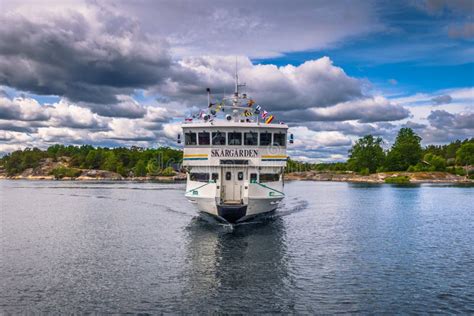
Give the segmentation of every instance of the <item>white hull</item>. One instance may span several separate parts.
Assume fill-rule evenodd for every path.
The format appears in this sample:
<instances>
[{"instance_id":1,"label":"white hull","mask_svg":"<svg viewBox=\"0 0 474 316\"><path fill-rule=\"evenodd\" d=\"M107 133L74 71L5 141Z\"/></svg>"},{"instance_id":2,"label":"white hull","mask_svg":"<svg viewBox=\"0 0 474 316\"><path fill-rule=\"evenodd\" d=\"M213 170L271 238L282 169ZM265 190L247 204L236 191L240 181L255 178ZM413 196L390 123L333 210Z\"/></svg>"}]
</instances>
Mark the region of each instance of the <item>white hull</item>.
<instances>
[{"instance_id":1,"label":"white hull","mask_svg":"<svg viewBox=\"0 0 474 316\"><path fill-rule=\"evenodd\" d=\"M250 198L247 204L231 205L219 204L215 198L196 198L188 197L189 201L195 205L199 211L219 218L222 220L230 222L241 222L262 214L268 213L276 210L283 197L273 198ZM233 211L235 213L238 208L243 213L232 216Z\"/></svg>"}]
</instances>

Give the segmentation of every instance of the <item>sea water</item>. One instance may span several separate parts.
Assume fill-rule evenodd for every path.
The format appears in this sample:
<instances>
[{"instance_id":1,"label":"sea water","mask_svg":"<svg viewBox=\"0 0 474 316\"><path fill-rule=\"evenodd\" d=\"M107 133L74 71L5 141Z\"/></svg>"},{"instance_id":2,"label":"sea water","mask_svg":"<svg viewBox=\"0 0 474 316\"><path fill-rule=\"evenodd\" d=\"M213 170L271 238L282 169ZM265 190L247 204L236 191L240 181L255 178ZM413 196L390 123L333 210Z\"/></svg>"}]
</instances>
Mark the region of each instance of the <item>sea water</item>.
<instances>
[{"instance_id":1,"label":"sea water","mask_svg":"<svg viewBox=\"0 0 474 316\"><path fill-rule=\"evenodd\" d=\"M474 187L442 185L394 186L323 182L290 182L285 185L286 197L276 212L269 217L234 226L224 225L206 216L198 216L195 207L184 198L185 184L110 182L0 181L1 254L0 259L0 312L169 313L333 313L337 312L388 313L474 313Z\"/></svg>"}]
</instances>

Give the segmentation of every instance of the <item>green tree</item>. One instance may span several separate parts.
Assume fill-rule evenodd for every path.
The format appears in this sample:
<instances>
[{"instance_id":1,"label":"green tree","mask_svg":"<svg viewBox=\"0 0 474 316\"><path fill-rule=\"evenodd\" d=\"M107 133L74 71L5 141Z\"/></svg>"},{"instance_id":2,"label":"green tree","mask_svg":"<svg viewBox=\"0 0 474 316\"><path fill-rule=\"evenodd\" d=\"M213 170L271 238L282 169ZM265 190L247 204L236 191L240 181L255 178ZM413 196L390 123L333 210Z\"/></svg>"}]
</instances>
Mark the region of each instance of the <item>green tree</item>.
<instances>
[{"instance_id":1,"label":"green tree","mask_svg":"<svg viewBox=\"0 0 474 316\"><path fill-rule=\"evenodd\" d=\"M424 156L424 161L429 164L429 166L428 170L431 171L445 171L446 169L446 161L443 157L429 153Z\"/></svg>"},{"instance_id":2,"label":"green tree","mask_svg":"<svg viewBox=\"0 0 474 316\"><path fill-rule=\"evenodd\" d=\"M388 153L386 157L386 161L385 166L387 170L392 171L404 171L408 169L411 165L415 165L421 161L422 153L421 142L421 138L410 128L401 128L396 138L395 142Z\"/></svg>"},{"instance_id":3,"label":"green tree","mask_svg":"<svg viewBox=\"0 0 474 316\"><path fill-rule=\"evenodd\" d=\"M101 169L116 172L117 170L117 168L119 164L119 162L117 158L114 153L115 152L109 151L104 154L105 159L101 166Z\"/></svg>"},{"instance_id":4,"label":"green tree","mask_svg":"<svg viewBox=\"0 0 474 316\"><path fill-rule=\"evenodd\" d=\"M354 145L349 151L350 155L348 160L347 165L349 169L360 173L363 169L365 173L367 173L366 168L370 174L376 172L377 168L383 165L385 159L385 155L381 145L383 142L382 138L379 137L375 138L371 135L366 135L358 140Z\"/></svg>"},{"instance_id":5,"label":"green tree","mask_svg":"<svg viewBox=\"0 0 474 316\"><path fill-rule=\"evenodd\" d=\"M459 165L464 165L462 166L469 165L474 165L474 143L470 142L462 144L460 147L456 152L456 163Z\"/></svg>"},{"instance_id":6,"label":"green tree","mask_svg":"<svg viewBox=\"0 0 474 316\"><path fill-rule=\"evenodd\" d=\"M134 176L139 177L141 177L146 176L147 172L147 166L144 160L139 160L133 169Z\"/></svg>"},{"instance_id":7,"label":"green tree","mask_svg":"<svg viewBox=\"0 0 474 316\"><path fill-rule=\"evenodd\" d=\"M99 169L102 163L102 151L99 149L95 149L89 151L85 159L85 167L91 169Z\"/></svg>"}]
</instances>

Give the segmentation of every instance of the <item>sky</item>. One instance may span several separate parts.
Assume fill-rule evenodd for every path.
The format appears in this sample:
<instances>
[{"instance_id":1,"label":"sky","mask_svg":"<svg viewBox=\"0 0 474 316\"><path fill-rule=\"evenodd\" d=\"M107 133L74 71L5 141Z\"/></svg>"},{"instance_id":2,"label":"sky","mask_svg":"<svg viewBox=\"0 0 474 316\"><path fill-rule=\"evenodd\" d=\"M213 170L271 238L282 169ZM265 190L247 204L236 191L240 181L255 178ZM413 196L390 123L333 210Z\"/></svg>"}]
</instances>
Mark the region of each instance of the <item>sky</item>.
<instances>
[{"instance_id":1,"label":"sky","mask_svg":"<svg viewBox=\"0 0 474 316\"><path fill-rule=\"evenodd\" d=\"M210 87L217 99L233 90L236 56L239 64L239 78L246 83L245 91L262 107L290 126L296 142L287 149L292 159L314 162L344 161L352 144L359 138L368 134L383 137L385 149L390 147L400 127L410 127L423 138L423 144L443 144L454 140L474 137L474 2L470 0L328 1L299 0L291 1L206 1L154 0L120 1L46 1L40 0L20 1L0 0L0 155L28 147L45 148L53 144L108 146L177 147L176 140L182 122L187 115L207 106L206 88Z\"/></svg>"}]
</instances>

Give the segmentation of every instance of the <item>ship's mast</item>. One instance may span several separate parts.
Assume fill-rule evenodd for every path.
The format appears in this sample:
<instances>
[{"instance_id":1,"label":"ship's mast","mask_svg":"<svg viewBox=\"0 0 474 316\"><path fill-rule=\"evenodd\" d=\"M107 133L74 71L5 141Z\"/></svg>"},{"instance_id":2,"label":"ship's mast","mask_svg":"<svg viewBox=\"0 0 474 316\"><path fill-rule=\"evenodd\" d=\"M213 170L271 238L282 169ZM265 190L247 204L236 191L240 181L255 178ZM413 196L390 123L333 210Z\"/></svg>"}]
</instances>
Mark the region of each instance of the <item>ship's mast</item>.
<instances>
[{"instance_id":1,"label":"ship's mast","mask_svg":"<svg viewBox=\"0 0 474 316\"><path fill-rule=\"evenodd\" d=\"M236 56L235 65L235 95L238 96L238 91L239 87L238 80L238 67L237 58Z\"/></svg>"},{"instance_id":2,"label":"ship's mast","mask_svg":"<svg viewBox=\"0 0 474 316\"><path fill-rule=\"evenodd\" d=\"M233 98L233 104L234 106L238 106L240 105L239 102L240 97L239 92L239 88L242 87L246 86L246 84L245 83L241 84L239 84L238 77L238 60L236 55L235 64L235 90ZM244 97L245 99L245 94Z\"/></svg>"}]
</instances>

